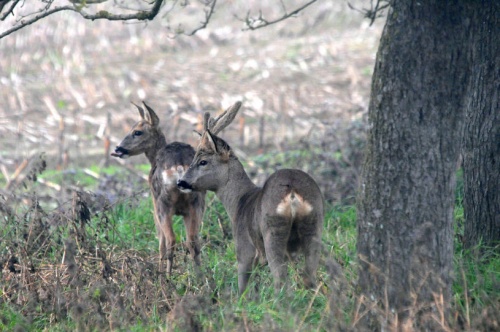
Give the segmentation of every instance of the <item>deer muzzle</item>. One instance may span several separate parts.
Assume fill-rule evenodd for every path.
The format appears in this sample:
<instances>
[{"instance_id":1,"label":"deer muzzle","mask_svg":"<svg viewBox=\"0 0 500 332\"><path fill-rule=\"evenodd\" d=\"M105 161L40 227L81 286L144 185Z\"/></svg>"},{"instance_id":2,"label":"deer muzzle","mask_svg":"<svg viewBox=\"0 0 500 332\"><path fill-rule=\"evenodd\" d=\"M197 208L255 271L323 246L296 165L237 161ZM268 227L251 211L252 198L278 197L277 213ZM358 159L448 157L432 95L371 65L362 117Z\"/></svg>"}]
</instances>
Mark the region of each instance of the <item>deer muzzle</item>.
<instances>
[{"instance_id":1,"label":"deer muzzle","mask_svg":"<svg viewBox=\"0 0 500 332\"><path fill-rule=\"evenodd\" d=\"M123 147L117 146L115 149L115 151L111 153L111 156L120 158L125 159L128 157L129 157L129 151Z\"/></svg>"},{"instance_id":2,"label":"deer muzzle","mask_svg":"<svg viewBox=\"0 0 500 332\"><path fill-rule=\"evenodd\" d=\"M177 182L177 186L180 191L184 193L189 193L193 191L193 187L187 182L185 180L179 179Z\"/></svg>"}]
</instances>

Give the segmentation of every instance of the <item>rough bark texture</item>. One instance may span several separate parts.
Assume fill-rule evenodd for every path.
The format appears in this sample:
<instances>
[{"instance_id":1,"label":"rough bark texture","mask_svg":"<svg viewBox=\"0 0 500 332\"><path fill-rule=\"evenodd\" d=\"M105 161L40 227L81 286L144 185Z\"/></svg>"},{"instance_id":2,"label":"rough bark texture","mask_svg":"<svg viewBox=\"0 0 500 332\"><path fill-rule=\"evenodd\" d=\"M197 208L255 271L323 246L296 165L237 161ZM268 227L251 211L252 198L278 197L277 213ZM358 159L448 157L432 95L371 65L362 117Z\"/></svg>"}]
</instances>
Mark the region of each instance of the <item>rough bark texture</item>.
<instances>
[{"instance_id":1,"label":"rough bark texture","mask_svg":"<svg viewBox=\"0 0 500 332\"><path fill-rule=\"evenodd\" d=\"M490 246L498 245L500 241L500 43L498 39L500 35L500 1L470 3L469 12L473 13L472 23L472 71L466 110L466 118L464 134L463 168L464 172L464 198L465 230L464 234L465 246L470 248L480 243Z\"/></svg>"},{"instance_id":2,"label":"rough bark texture","mask_svg":"<svg viewBox=\"0 0 500 332\"><path fill-rule=\"evenodd\" d=\"M422 319L427 319L432 310L420 310L422 305L436 304L435 296L442 296L445 304L450 297L453 254L453 214L455 175L460 148L464 113L463 100L468 81L467 50L464 46L470 22L464 18L464 10L458 1L429 0L419 1L394 1L381 38L373 76L369 116L371 126L358 203L358 237L357 248L360 262L359 289L365 300L365 309L373 301L382 313L373 311L364 322L371 331L387 324L390 316L400 325L415 324L421 326Z\"/></svg>"}]
</instances>

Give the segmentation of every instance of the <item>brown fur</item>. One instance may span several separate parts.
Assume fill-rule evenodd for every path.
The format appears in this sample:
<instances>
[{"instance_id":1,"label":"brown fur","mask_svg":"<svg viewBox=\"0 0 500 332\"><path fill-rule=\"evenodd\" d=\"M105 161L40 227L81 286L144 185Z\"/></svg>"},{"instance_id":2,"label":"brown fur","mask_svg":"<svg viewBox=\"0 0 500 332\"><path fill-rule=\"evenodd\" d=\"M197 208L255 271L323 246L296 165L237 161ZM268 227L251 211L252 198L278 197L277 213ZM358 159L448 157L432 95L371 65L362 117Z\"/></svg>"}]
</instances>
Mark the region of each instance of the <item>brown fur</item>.
<instances>
[{"instance_id":1,"label":"brown fur","mask_svg":"<svg viewBox=\"0 0 500 332\"><path fill-rule=\"evenodd\" d=\"M166 273L171 273L173 264L174 248L176 240L172 225L172 219L174 215L183 216L187 237L187 246L191 256L198 266L200 262L200 245L198 235L201 224L205 206L205 191L188 194L181 193L176 185L177 180L191 162L195 153L193 148L188 144L177 142L167 144L165 137L159 127L159 119L151 108L144 104L148 112L146 115L142 108L137 105L141 120L135 124L127 135L117 147L112 155L116 157L124 158L144 153L151 164L151 169L149 175L149 181L154 207L154 217L159 239L160 262L167 260Z\"/></svg>"},{"instance_id":2,"label":"brown fur","mask_svg":"<svg viewBox=\"0 0 500 332\"><path fill-rule=\"evenodd\" d=\"M275 291L279 292L287 276L287 258L294 252L301 251L305 257L305 265L304 282L307 287L314 287L316 280L316 274L319 263L324 212L323 197L317 184L307 173L293 169L279 170L269 177L262 188L255 186L250 180L243 167L226 142L206 130L202 137L192 164L177 185L183 190L213 190L224 205L232 221L237 253L238 267L238 281L240 294L245 290L252 267L260 260L267 260L273 276Z\"/></svg>"}]
</instances>

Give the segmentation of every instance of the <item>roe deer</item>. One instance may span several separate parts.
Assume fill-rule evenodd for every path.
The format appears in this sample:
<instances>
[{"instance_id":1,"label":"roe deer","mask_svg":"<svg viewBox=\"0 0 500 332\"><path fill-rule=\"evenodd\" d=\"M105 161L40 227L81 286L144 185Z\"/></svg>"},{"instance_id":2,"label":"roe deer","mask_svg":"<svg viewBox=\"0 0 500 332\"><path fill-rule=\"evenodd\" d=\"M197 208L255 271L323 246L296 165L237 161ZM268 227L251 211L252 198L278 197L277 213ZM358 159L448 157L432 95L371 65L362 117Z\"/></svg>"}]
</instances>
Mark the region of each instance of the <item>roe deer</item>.
<instances>
[{"instance_id":1,"label":"roe deer","mask_svg":"<svg viewBox=\"0 0 500 332\"><path fill-rule=\"evenodd\" d=\"M211 133L209 125L209 115L205 114L205 127L193 161L178 183L178 187L184 192L189 192L210 190L215 192L227 211L232 222L233 235L236 241L236 252L238 264L238 284L240 295L245 291L253 265L267 259L273 277L275 292L279 292L286 278L287 272L286 261L290 254L301 249L305 257L305 273L303 277L305 286L311 288L315 286L317 269L319 264L324 212L323 196L316 182L305 172L294 169L286 169L278 170L269 177L262 188L258 187L251 181L234 152L225 141Z\"/></svg>"},{"instance_id":2,"label":"roe deer","mask_svg":"<svg viewBox=\"0 0 500 332\"><path fill-rule=\"evenodd\" d=\"M200 265L200 245L198 236L205 207L205 191L187 194L180 192L176 185L177 180L191 162L195 153L193 147L185 143L175 142L167 144L166 139L159 126L159 119L153 109L143 102L147 112L141 107L136 105L140 115L140 120L134 124L131 130L119 144L111 155L123 159L144 153L151 164L148 180L152 196L154 211L154 218L159 240L160 266L165 258L167 262L166 270L169 275L172 271L175 242L175 236L172 225L174 215L183 216L186 232L187 247L196 265Z\"/></svg>"}]
</instances>

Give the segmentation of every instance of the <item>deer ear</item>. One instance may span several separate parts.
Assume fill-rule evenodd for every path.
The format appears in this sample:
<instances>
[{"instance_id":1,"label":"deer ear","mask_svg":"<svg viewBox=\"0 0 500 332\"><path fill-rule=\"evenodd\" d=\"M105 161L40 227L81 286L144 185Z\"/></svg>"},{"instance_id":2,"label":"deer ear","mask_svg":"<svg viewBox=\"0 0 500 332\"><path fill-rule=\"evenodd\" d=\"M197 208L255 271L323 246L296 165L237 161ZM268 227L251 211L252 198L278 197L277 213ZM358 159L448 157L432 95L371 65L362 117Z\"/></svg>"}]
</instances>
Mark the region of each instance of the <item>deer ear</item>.
<instances>
[{"instance_id":1,"label":"deer ear","mask_svg":"<svg viewBox=\"0 0 500 332\"><path fill-rule=\"evenodd\" d=\"M144 109L133 102L130 102L135 106L136 106L141 117L141 119L144 119Z\"/></svg>"},{"instance_id":2,"label":"deer ear","mask_svg":"<svg viewBox=\"0 0 500 332\"><path fill-rule=\"evenodd\" d=\"M159 123L159 119L158 117L152 108L150 107L143 101L143 103L147 110L149 114L149 120L150 124L154 127L157 127Z\"/></svg>"}]
</instances>

